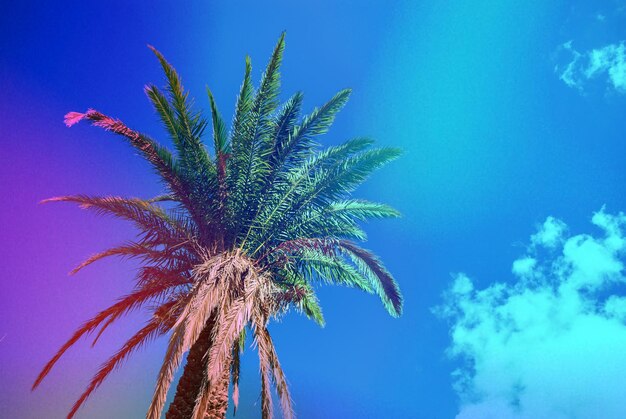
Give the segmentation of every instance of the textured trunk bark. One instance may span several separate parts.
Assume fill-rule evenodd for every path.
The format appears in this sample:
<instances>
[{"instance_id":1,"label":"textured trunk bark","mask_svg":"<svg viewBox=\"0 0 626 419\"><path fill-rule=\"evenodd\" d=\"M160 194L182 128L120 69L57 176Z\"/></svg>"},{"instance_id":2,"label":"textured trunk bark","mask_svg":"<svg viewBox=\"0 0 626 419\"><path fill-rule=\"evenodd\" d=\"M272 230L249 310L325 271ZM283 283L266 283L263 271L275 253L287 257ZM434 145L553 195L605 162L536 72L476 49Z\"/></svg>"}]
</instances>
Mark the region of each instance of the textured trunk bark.
<instances>
[{"instance_id":1,"label":"textured trunk bark","mask_svg":"<svg viewBox=\"0 0 626 419\"><path fill-rule=\"evenodd\" d=\"M228 395L230 376L230 364L220 381L210 387L209 406L204 419L221 419L225 418L228 406Z\"/></svg>"},{"instance_id":2,"label":"textured trunk bark","mask_svg":"<svg viewBox=\"0 0 626 419\"><path fill-rule=\"evenodd\" d=\"M176 393L174 399L170 405L166 414L166 419L191 419L196 399L201 386L202 380L206 370L206 361L205 356L211 345L211 334L214 324L214 317L212 316L207 323L199 338L189 351L183 373L177 386ZM228 392L230 373L230 368L227 368L224 377L217 383L210 386L210 400L208 409L205 418L214 419L224 419L228 405Z\"/></svg>"}]
</instances>

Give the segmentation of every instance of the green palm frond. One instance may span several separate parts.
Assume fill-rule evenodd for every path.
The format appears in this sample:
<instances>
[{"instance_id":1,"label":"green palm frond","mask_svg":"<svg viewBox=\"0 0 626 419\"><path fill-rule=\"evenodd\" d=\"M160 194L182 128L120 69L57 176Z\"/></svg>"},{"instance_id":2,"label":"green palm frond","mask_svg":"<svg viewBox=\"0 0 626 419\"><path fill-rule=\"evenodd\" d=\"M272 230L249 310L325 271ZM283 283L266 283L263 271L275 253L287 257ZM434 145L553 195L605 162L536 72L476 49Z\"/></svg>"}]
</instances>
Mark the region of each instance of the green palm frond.
<instances>
[{"instance_id":1,"label":"green palm frond","mask_svg":"<svg viewBox=\"0 0 626 419\"><path fill-rule=\"evenodd\" d=\"M252 100L242 135L233 137L232 142L233 147L231 188L229 192L232 197L232 205L234 221L234 238L236 239L239 233L248 222L256 210L261 190L270 168L267 162L268 157L272 151L271 133L272 129L272 112L276 109L278 92L280 84L279 70L284 48L284 34L278 41L267 67L263 74L260 86Z\"/></svg>"},{"instance_id":2,"label":"green palm frond","mask_svg":"<svg viewBox=\"0 0 626 419\"><path fill-rule=\"evenodd\" d=\"M315 174L313 179L309 186L308 193L304 194L298 204L298 209L303 207L311 202L319 199L324 203L339 199L349 194L375 170L381 167L392 160L398 157L401 153L398 149L390 148L375 149L367 150L349 157L342 161L339 161L328 169L323 169Z\"/></svg>"},{"instance_id":3,"label":"green palm frond","mask_svg":"<svg viewBox=\"0 0 626 419\"><path fill-rule=\"evenodd\" d=\"M375 255L350 241L325 237L323 238L300 238L283 242L266 255L267 259L286 270L280 274L288 278L296 286L301 285L303 279L308 282L316 278L336 278L337 274L351 277L356 269L356 276L369 284L351 284L369 292L374 292L379 295L385 307L392 316L396 317L401 314L402 306L402 298L398 286L393 277ZM341 272L331 273L327 270L319 271L320 262L327 269L338 265ZM337 283L350 284L340 279ZM293 272L292 266L296 267L297 273ZM346 265L349 271L345 271ZM312 263L310 267L306 265Z\"/></svg>"},{"instance_id":4,"label":"green palm frond","mask_svg":"<svg viewBox=\"0 0 626 419\"><path fill-rule=\"evenodd\" d=\"M242 212L242 173L245 162L242 157L247 152L246 144L250 140L245 136L249 130L251 117L250 112L253 106L254 92L251 79L251 65L250 58L246 56L245 67L245 73L238 97L235 112L233 118L229 144L231 152L227 159L221 163L225 166L226 178L223 197L225 210L224 223L229 231L228 237L226 239L229 244L235 240L233 231L238 223L237 216Z\"/></svg>"},{"instance_id":5,"label":"green palm frond","mask_svg":"<svg viewBox=\"0 0 626 419\"><path fill-rule=\"evenodd\" d=\"M180 144L183 140L180 136L179 131L180 131L174 111L167 98L160 90L159 88L152 84L149 84L145 86L144 90L149 99L152 103L154 108L157 112L164 126L175 144Z\"/></svg>"},{"instance_id":6,"label":"green palm frond","mask_svg":"<svg viewBox=\"0 0 626 419\"><path fill-rule=\"evenodd\" d=\"M324 327L325 325L325 321L319 301L317 297L314 292L310 289L303 295L299 303L299 307L307 317L311 319L316 322L319 326Z\"/></svg>"},{"instance_id":7,"label":"green palm frond","mask_svg":"<svg viewBox=\"0 0 626 419\"><path fill-rule=\"evenodd\" d=\"M301 311L310 319L316 322L319 326L324 327L325 323L321 306L313 288L304 276L295 269L284 269L289 273L285 273L286 281L290 284L290 288L295 295L292 299L297 309Z\"/></svg>"},{"instance_id":8,"label":"green palm frond","mask_svg":"<svg viewBox=\"0 0 626 419\"><path fill-rule=\"evenodd\" d=\"M362 274L369 279L375 291L379 296L383 302L387 310L392 316L397 317L401 315L403 300L398 285L392 276L375 255L368 251L359 247L351 242L343 240L340 244L341 249L359 269Z\"/></svg>"},{"instance_id":9,"label":"green palm frond","mask_svg":"<svg viewBox=\"0 0 626 419\"><path fill-rule=\"evenodd\" d=\"M330 147L320 152L313 154L302 164L293 168L287 172L284 181L275 183L271 189L266 192L267 199L255 219L249 224L252 235L263 245L263 240L267 240L267 233L272 231L274 236L279 232L275 229L286 217L295 217L291 210L297 201L311 197L312 189L311 185L315 178L317 173L324 172L352 154L362 150L371 144L371 140L359 138L348 141L340 146Z\"/></svg>"},{"instance_id":10,"label":"green palm frond","mask_svg":"<svg viewBox=\"0 0 626 419\"><path fill-rule=\"evenodd\" d=\"M288 203L279 222L272 225L272 230L274 235L290 227L293 223L297 223L298 216L307 211L322 208L332 201L345 197L359 184L364 181L371 172L400 155L398 149L388 149L377 149L365 151L341 161L337 161L332 167L316 171L304 186L305 190L294 200Z\"/></svg>"},{"instance_id":11,"label":"green palm frond","mask_svg":"<svg viewBox=\"0 0 626 419\"><path fill-rule=\"evenodd\" d=\"M310 152L310 144L302 140L296 136L294 131L301 108L303 97L302 93L296 93L287 101L275 117L273 122L274 128L271 138L272 142L272 148L267 160L270 170L266 183L268 187L272 183L276 175L281 172L284 166L288 165L290 160L296 161L304 154Z\"/></svg>"},{"instance_id":12,"label":"green palm frond","mask_svg":"<svg viewBox=\"0 0 626 419\"><path fill-rule=\"evenodd\" d=\"M253 252L254 255L263 245L273 245L278 238L288 236L284 233L291 229L306 213L326 206L335 200L346 196L373 171L399 155L399 151L389 148L365 150L373 142L365 138L356 138L338 146L330 147L316 154L301 166L293 169L288 173L288 181L276 188L274 201L268 204L250 227L255 240L250 243L251 247L259 243Z\"/></svg>"},{"instance_id":13,"label":"green palm frond","mask_svg":"<svg viewBox=\"0 0 626 419\"><path fill-rule=\"evenodd\" d=\"M213 130L214 148L217 160L219 160L219 156L228 153L228 136L226 126L218 109L213 95L207 86L207 94L209 98L212 118Z\"/></svg>"},{"instance_id":14,"label":"green palm frond","mask_svg":"<svg viewBox=\"0 0 626 419\"><path fill-rule=\"evenodd\" d=\"M298 126L294 134L294 139L306 139L326 133L334 121L336 115L343 107L347 102L351 93L351 89L344 89L335 94L328 102L319 108L316 108L311 114L304 118L303 122Z\"/></svg>"},{"instance_id":15,"label":"green palm frond","mask_svg":"<svg viewBox=\"0 0 626 419\"><path fill-rule=\"evenodd\" d=\"M194 208L204 216L202 224L208 223L212 224L218 215L216 206L217 196L216 168L203 143L201 137L207 125L207 121L200 112L193 111L193 101L189 99L189 92L185 91L180 78L175 70L158 50L150 46L150 48L157 57L165 73L168 84L167 90L169 98L164 95L154 86L148 86L146 91L163 123L170 134L178 152L178 161L180 177L189 192L189 197Z\"/></svg>"},{"instance_id":16,"label":"green palm frond","mask_svg":"<svg viewBox=\"0 0 626 419\"><path fill-rule=\"evenodd\" d=\"M168 108L168 114L176 117L173 121L163 121L166 125L173 124L174 130L177 135L172 136L181 155L191 151L188 147L201 145L200 137L206 126L206 122L201 113L193 111L193 104L189 97L189 93L184 90L181 79L176 71L160 52L153 47L149 46L158 59L164 71L168 84L167 88L171 103L159 101L158 106L157 103L153 103L161 116L160 107ZM165 98L161 93L159 96Z\"/></svg>"},{"instance_id":17,"label":"green palm frond","mask_svg":"<svg viewBox=\"0 0 626 419\"><path fill-rule=\"evenodd\" d=\"M377 218L393 218L401 216L398 211L385 204L371 202L363 200L345 200L334 202L321 209L314 209L304 213L293 221L293 225L284 231L283 235L278 237L278 241L294 240L299 237L319 237L346 238L362 241L366 239L365 233L359 226L357 221L364 221Z\"/></svg>"},{"instance_id":18,"label":"green palm frond","mask_svg":"<svg viewBox=\"0 0 626 419\"><path fill-rule=\"evenodd\" d=\"M386 204L361 200L352 199L348 200L334 202L328 206L326 213L330 215L342 217L348 217L352 219L357 219L363 221L370 219L381 218L395 218L400 217L400 213L398 211Z\"/></svg>"},{"instance_id":19,"label":"green palm frond","mask_svg":"<svg viewBox=\"0 0 626 419\"><path fill-rule=\"evenodd\" d=\"M269 160L271 173L270 180L270 186L278 175L285 176L290 168L299 167L306 163L307 159L314 154L314 145L313 138L326 132L334 120L335 115L345 104L349 96L350 91L346 89L335 95L330 101L320 108L314 110L312 114L304 118L301 124L295 125L302 101L302 95L297 93L285 103L281 113L279 113L276 124L277 128L274 139L274 148ZM273 196L271 191L265 195Z\"/></svg>"},{"instance_id":20,"label":"green palm frond","mask_svg":"<svg viewBox=\"0 0 626 419\"><path fill-rule=\"evenodd\" d=\"M373 289L369 281L365 278L352 266L341 259L327 255L323 252L309 249L305 249L293 258L297 268L308 281L323 281L329 284L338 284L357 288L372 294Z\"/></svg>"}]
</instances>

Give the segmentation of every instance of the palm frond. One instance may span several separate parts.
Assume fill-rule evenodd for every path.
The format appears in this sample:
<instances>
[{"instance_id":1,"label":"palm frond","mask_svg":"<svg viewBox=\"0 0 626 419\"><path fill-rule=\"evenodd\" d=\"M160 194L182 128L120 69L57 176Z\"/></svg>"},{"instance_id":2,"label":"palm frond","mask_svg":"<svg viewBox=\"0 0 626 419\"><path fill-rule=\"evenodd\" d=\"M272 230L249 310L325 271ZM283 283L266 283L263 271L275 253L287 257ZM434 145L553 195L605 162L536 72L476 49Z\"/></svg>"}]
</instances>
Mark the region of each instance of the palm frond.
<instances>
[{"instance_id":1,"label":"palm frond","mask_svg":"<svg viewBox=\"0 0 626 419\"><path fill-rule=\"evenodd\" d=\"M230 135L230 145L231 153L223 158L218 164L222 164L226 175L226 186L222 188L222 197L226 211L223 221L230 233L227 239L231 243L234 239L232 231L239 220L235 219L239 213L241 204L241 197L237 186L241 178L242 165L240 155L245 152L245 137L250 125L251 115L251 111L253 104L254 91L251 78L251 65L250 58L246 56L244 79L241 86L237 101L236 108L232 123L232 129ZM224 193L227 189L228 193Z\"/></svg>"},{"instance_id":2,"label":"palm frond","mask_svg":"<svg viewBox=\"0 0 626 419\"><path fill-rule=\"evenodd\" d=\"M44 367L33 384L32 389L35 389L48 374L64 353L81 338L94 332L100 325L111 317L118 318L127 313L147 303L147 302L166 294L176 284L168 283L159 283L151 286L143 287L118 300L115 304L102 311L81 326L72 336L57 352L52 358Z\"/></svg>"},{"instance_id":3,"label":"palm frond","mask_svg":"<svg viewBox=\"0 0 626 419\"><path fill-rule=\"evenodd\" d=\"M363 200L351 199L349 200L336 201L329 205L324 214L344 217L364 221L370 219L395 218L400 217L400 213L398 211L386 204Z\"/></svg>"},{"instance_id":4,"label":"palm frond","mask_svg":"<svg viewBox=\"0 0 626 419\"><path fill-rule=\"evenodd\" d=\"M193 104L184 88L180 77L174 68L164 57L161 53L152 46L148 45L159 61L162 67L168 82L168 92L172 101L169 114L176 116L176 120L172 122L177 134L172 137L181 153L185 153L190 150L185 147L190 145L195 146L200 145L199 138L206 126L206 122L200 113L195 113L192 108ZM166 103L162 105L170 105Z\"/></svg>"},{"instance_id":5,"label":"palm frond","mask_svg":"<svg viewBox=\"0 0 626 419\"><path fill-rule=\"evenodd\" d=\"M376 149L367 150L337 162L330 168L324 168L316 173L306 193L302 194L301 199L295 205L296 211L319 199L323 205L345 196L354 190L354 188L365 180L370 173L396 158L400 155L401 151L394 148L380 148Z\"/></svg>"},{"instance_id":6,"label":"palm frond","mask_svg":"<svg viewBox=\"0 0 626 419\"><path fill-rule=\"evenodd\" d=\"M277 106L276 100L280 83L279 72L284 46L284 33L276 45L267 68L263 74L260 86L253 98L243 135L233 137L232 142L233 151L231 188L233 217L235 221L234 238L236 239L242 227L247 225L256 210L258 203L259 195L269 170L267 159L272 150L271 133L272 127L271 114Z\"/></svg>"},{"instance_id":7,"label":"palm frond","mask_svg":"<svg viewBox=\"0 0 626 419\"><path fill-rule=\"evenodd\" d=\"M351 242L345 240L340 242L340 248L344 250L350 257L372 281L375 290L383 302L387 310L392 316L397 317L401 315L403 300L398 286L395 280L375 255Z\"/></svg>"},{"instance_id":8,"label":"palm frond","mask_svg":"<svg viewBox=\"0 0 626 419\"><path fill-rule=\"evenodd\" d=\"M169 201L175 201L176 199L173 195L169 194L162 194L147 200L147 202L152 203L162 202Z\"/></svg>"},{"instance_id":9,"label":"palm frond","mask_svg":"<svg viewBox=\"0 0 626 419\"><path fill-rule=\"evenodd\" d=\"M283 242L270 253L274 260L295 264L303 275L310 280L319 277L333 283L343 283L350 286L356 286L368 292L377 292L385 307L392 316L397 317L402 313L402 297L398 286L392 276L375 255L350 241L327 238L307 238ZM347 264L342 260L342 255L346 255L353 265ZM297 278L291 280L297 283ZM362 283L367 281L369 286Z\"/></svg>"},{"instance_id":10,"label":"palm frond","mask_svg":"<svg viewBox=\"0 0 626 419\"><path fill-rule=\"evenodd\" d=\"M134 335L108 360L101 366L97 373L90 382L87 388L73 406L66 419L72 419L76 413L86 400L116 368L134 352L150 341L159 336L164 334L168 329L163 326L163 320L154 316L147 324ZM159 307L168 311L176 303L171 301Z\"/></svg>"},{"instance_id":11,"label":"palm frond","mask_svg":"<svg viewBox=\"0 0 626 419\"><path fill-rule=\"evenodd\" d=\"M217 196L216 183L216 168L207 151L201 139L207 123L202 114L193 110L193 101L189 99L189 92L185 91L180 78L176 71L160 52L153 47L149 46L160 62L168 82L168 88L169 100L154 86L149 87L148 94L167 129L170 133L178 151L181 178L190 192L190 199L198 211L204 214L204 223L210 222L217 216L216 211Z\"/></svg>"},{"instance_id":12,"label":"palm frond","mask_svg":"<svg viewBox=\"0 0 626 419\"><path fill-rule=\"evenodd\" d=\"M175 144L180 144L183 140L180 136L180 129L175 113L166 96L161 91L159 88L152 84L149 84L144 87L144 91L153 105L158 114L161 121Z\"/></svg>"},{"instance_id":13,"label":"palm frond","mask_svg":"<svg viewBox=\"0 0 626 419\"><path fill-rule=\"evenodd\" d=\"M300 202L315 196L315 186L320 173L324 173L352 155L367 148L373 142L365 138L355 138L339 146L330 147L310 157L303 165L294 168L287 173L285 182L275 185L274 189L267 192L272 198L259 213L250 227L251 234L254 239L250 241L249 246L254 246L260 243L251 254L256 254L263 246L269 244L271 238L279 236L289 226L286 221L293 219L299 215L294 209Z\"/></svg>"},{"instance_id":14,"label":"palm frond","mask_svg":"<svg viewBox=\"0 0 626 419\"><path fill-rule=\"evenodd\" d=\"M345 89L338 93L320 108L316 108L311 114L305 117L301 124L294 126L301 107L302 95L297 93L285 104L277 122L277 127L272 165L278 174L286 168L296 167L303 163L307 157L311 156L315 144L312 140L314 137L325 133L332 124L337 113L346 103L350 94L350 89Z\"/></svg>"},{"instance_id":15,"label":"palm frond","mask_svg":"<svg viewBox=\"0 0 626 419\"><path fill-rule=\"evenodd\" d=\"M294 258L296 265L301 273L310 281L321 280L329 284L338 284L357 288L369 293L373 293L373 288L369 281L360 274L356 269L339 257L329 255L323 251L310 249L302 249Z\"/></svg>"},{"instance_id":16,"label":"palm frond","mask_svg":"<svg viewBox=\"0 0 626 419\"><path fill-rule=\"evenodd\" d=\"M270 280L264 276L257 275L254 271L248 270L248 275L238 279L243 283L244 288L243 293L230 304L223 304L223 311L218 313L217 322L212 339L212 344L208 354L207 373L207 377L211 383L220 378L226 365L226 361L230 356L233 347L237 342L244 330L252 315L252 311L254 307L262 304L264 297L259 293L263 292L264 285Z\"/></svg>"},{"instance_id":17,"label":"palm frond","mask_svg":"<svg viewBox=\"0 0 626 419\"><path fill-rule=\"evenodd\" d=\"M241 363L240 358L242 350L243 351L242 347L245 340L245 328L238 340L233 347L232 352L232 358L231 369L230 374L233 387L232 396L234 410L233 415L235 415L238 407L239 401L239 383L240 379Z\"/></svg>"},{"instance_id":18,"label":"palm frond","mask_svg":"<svg viewBox=\"0 0 626 419\"><path fill-rule=\"evenodd\" d=\"M186 202L188 192L180 180L177 166L170 152L165 148L159 145L153 140L146 136L127 127L123 122L112 118L90 108L86 113L70 112L65 115L65 124L70 127L84 119L88 120L94 125L122 136L126 138L133 147L137 149L146 160L150 162L157 172L176 196L183 202Z\"/></svg>"},{"instance_id":19,"label":"palm frond","mask_svg":"<svg viewBox=\"0 0 626 419\"><path fill-rule=\"evenodd\" d=\"M179 325L173 328L173 331L170 337L164 360L158 375L153 397L146 416L147 419L160 419L169 389L175 373L181 363L183 355L185 351L183 344L184 331L184 325Z\"/></svg>"},{"instance_id":20,"label":"palm frond","mask_svg":"<svg viewBox=\"0 0 626 419\"><path fill-rule=\"evenodd\" d=\"M308 152L311 144L305 141L306 136L296 136L294 132L302 104L303 98L302 93L297 92L285 103L280 111L274 118L274 129L272 135L273 145L272 152L268 160L273 173L280 171L283 165L287 164L286 160L295 160L304 152Z\"/></svg>"},{"instance_id":21,"label":"palm frond","mask_svg":"<svg viewBox=\"0 0 626 419\"><path fill-rule=\"evenodd\" d=\"M115 312L111 313L106 321L100 326L100 330L97 333L92 342L92 348L110 325L123 316L136 309L143 306L150 301L159 301L166 297L171 297L179 287L189 285L190 281L180 275L175 274L173 275L160 275L150 281L144 280L141 284L137 286L133 293L122 298L120 302L128 300L125 304L121 304Z\"/></svg>"},{"instance_id":22,"label":"palm frond","mask_svg":"<svg viewBox=\"0 0 626 419\"><path fill-rule=\"evenodd\" d=\"M333 121L336 114L346 102L350 94L350 90L343 90L337 94L327 103L320 108L314 110L312 114L306 117L300 126L294 126L301 107L302 95L298 93L288 100L277 117L275 138L273 150L269 158L270 173L261 205L265 203L267 197L277 196L286 179L282 179L283 184L279 183L272 189L277 176L281 175L286 176L289 168L297 168L306 163L306 159L313 155L313 148L315 144L311 139L315 136L325 133ZM327 154L331 155L336 151L333 147ZM320 160L324 160L329 156L323 155ZM350 146L354 142L349 142ZM310 161L309 165L313 165Z\"/></svg>"},{"instance_id":23,"label":"palm frond","mask_svg":"<svg viewBox=\"0 0 626 419\"><path fill-rule=\"evenodd\" d=\"M302 237L325 237L337 239L341 238L365 241L366 237L365 233L356 222L379 218L395 218L400 216L399 212L388 205L362 200L345 200L333 202L322 209L312 208L294 217L289 226L275 235L274 241L279 242L288 241Z\"/></svg>"},{"instance_id":24,"label":"palm frond","mask_svg":"<svg viewBox=\"0 0 626 419\"><path fill-rule=\"evenodd\" d=\"M78 204L80 208L93 210L102 215L112 215L133 222L143 235L145 240L165 244L176 244L191 240L186 226L177 223L176 219L170 216L161 208L147 201L136 198L126 198L113 196L99 197L94 197L83 195L52 197L40 203L61 202L70 202Z\"/></svg>"},{"instance_id":25,"label":"palm frond","mask_svg":"<svg viewBox=\"0 0 626 419\"><path fill-rule=\"evenodd\" d=\"M222 155L228 152L228 136L225 124L219 112L213 95L207 86L207 92L209 99L212 117L213 129L214 148L216 156Z\"/></svg>"},{"instance_id":26,"label":"palm frond","mask_svg":"<svg viewBox=\"0 0 626 419\"><path fill-rule=\"evenodd\" d=\"M351 89L344 89L335 94L328 102L319 108L314 109L312 113L305 118L303 122L295 129L294 138L301 141L304 139L319 135L326 133L334 121L336 115L343 107L347 102L351 93Z\"/></svg>"},{"instance_id":27,"label":"palm frond","mask_svg":"<svg viewBox=\"0 0 626 419\"><path fill-rule=\"evenodd\" d=\"M260 312L260 308L255 306L255 313L253 317L252 328L255 335L255 342L258 347L260 373L261 377L261 401L262 419L271 419L273 416L273 405L271 389L271 380L272 368L270 355L268 349L264 347L262 349L260 345L265 345L265 340L260 336L265 325L264 317Z\"/></svg>"},{"instance_id":28,"label":"palm frond","mask_svg":"<svg viewBox=\"0 0 626 419\"><path fill-rule=\"evenodd\" d=\"M312 177L308 178L303 191L294 199L287 203L282 210L282 214L277 223L273 224L271 229L274 236L292 227L296 223L302 214L324 207L336 200L344 197L353 191L355 187L365 180L370 173L398 156L399 150L388 148L364 151L346 159L335 163L329 168L323 167L314 173Z\"/></svg>"},{"instance_id":29,"label":"palm frond","mask_svg":"<svg viewBox=\"0 0 626 419\"><path fill-rule=\"evenodd\" d=\"M275 386L281 402L281 410L285 419L291 419L295 417L293 410L292 401L286 378L278 360L274 345L268 330L263 324L259 324L257 319L254 326L256 343L257 343L260 361L262 365L262 371L269 367L273 377ZM264 391L264 397L267 397L266 391Z\"/></svg>"},{"instance_id":30,"label":"palm frond","mask_svg":"<svg viewBox=\"0 0 626 419\"><path fill-rule=\"evenodd\" d=\"M324 327L325 325L325 321L319 301L312 288L308 288L306 292L303 296L300 301L299 306L303 313L310 319L316 322L319 326Z\"/></svg>"},{"instance_id":31,"label":"palm frond","mask_svg":"<svg viewBox=\"0 0 626 419\"><path fill-rule=\"evenodd\" d=\"M70 271L70 275L74 275L81 270L95 262L108 257L115 256L119 256L127 258L137 258L145 262L149 262L157 264L166 264L171 265L175 262L190 262L185 256L175 254L182 248L179 246L173 250L168 247L156 250L155 247L147 245L143 243L130 242L130 243L108 249L98 253L94 254Z\"/></svg>"}]
</instances>

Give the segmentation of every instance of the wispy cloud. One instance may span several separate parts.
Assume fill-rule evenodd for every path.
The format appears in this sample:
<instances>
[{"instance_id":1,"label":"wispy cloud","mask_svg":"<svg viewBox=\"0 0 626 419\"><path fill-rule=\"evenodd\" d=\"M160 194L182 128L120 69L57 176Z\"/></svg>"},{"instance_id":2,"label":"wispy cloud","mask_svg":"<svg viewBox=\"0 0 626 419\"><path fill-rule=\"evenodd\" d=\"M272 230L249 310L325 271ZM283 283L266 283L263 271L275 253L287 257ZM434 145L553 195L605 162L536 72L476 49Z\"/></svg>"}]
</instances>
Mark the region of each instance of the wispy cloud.
<instances>
[{"instance_id":1,"label":"wispy cloud","mask_svg":"<svg viewBox=\"0 0 626 419\"><path fill-rule=\"evenodd\" d=\"M609 87L620 93L626 93L626 46L624 41L614 44L610 44L600 48L582 52L576 50L573 46L572 41L569 41L560 46L560 50L566 53L567 57L564 64L556 65L555 70L559 77L565 84L582 92L589 82L593 80L602 80L607 83Z\"/></svg>"},{"instance_id":2,"label":"wispy cloud","mask_svg":"<svg viewBox=\"0 0 626 419\"><path fill-rule=\"evenodd\" d=\"M445 296L445 303L436 311L452 322L450 354L464 360L464 366L455 372L455 388L461 400L461 406L457 419L505 418L623 418L626 380L626 298L614 292L626 283L623 261L626 251L625 214L611 215L602 210L593 216L592 221L602 234L595 236L584 234L570 236L564 222L550 217L532 237L526 254L513 263L514 284L495 283L484 289L476 289L468 275L459 274Z\"/></svg>"}]
</instances>

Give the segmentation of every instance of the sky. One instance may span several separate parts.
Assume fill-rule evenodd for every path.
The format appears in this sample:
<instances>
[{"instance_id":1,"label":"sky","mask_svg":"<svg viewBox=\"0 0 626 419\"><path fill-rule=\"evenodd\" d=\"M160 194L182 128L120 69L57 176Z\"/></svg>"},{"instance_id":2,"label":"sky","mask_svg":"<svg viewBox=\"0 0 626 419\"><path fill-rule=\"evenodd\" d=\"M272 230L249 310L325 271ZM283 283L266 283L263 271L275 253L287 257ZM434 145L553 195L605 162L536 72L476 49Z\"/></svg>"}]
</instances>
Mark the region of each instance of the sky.
<instances>
[{"instance_id":1,"label":"sky","mask_svg":"<svg viewBox=\"0 0 626 419\"><path fill-rule=\"evenodd\" d=\"M4 201L0 209L0 417L63 418L100 364L142 324L142 313L134 313L107 333L93 348L88 340L69 351L35 393L29 389L40 369L81 323L131 289L135 264L116 260L104 261L70 278L67 273L88 255L134 237L130 225L61 204L38 205L43 198L69 194L156 196L162 188L148 166L122 140L85 124L66 129L63 114L93 107L170 144L142 90L147 82L164 83L160 68L146 44L156 46L178 70L200 108L209 109L204 87L209 85L223 114L230 118L248 54L257 83L281 31L287 31L282 74L282 99L302 90L305 110L321 104L342 88L351 87L354 95L322 142L331 145L359 135L375 138L378 145L402 147L404 155L369 179L354 195L391 204L403 213L402 219L368 222L366 247L380 255L401 286L405 301L403 316L391 319L375 297L340 287L323 287L318 291L327 324L324 329L294 312L270 327L300 418L620 418L626 380L626 215L623 118L626 108L626 8L624 1L501 1L295 2L195 1L151 4L28 1L5 3L0 18L0 194ZM78 413L81 418L135 418L145 415L167 340L161 338L133 356L103 384ZM254 349L245 352L238 418L259 417L259 378Z\"/></svg>"}]
</instances>

